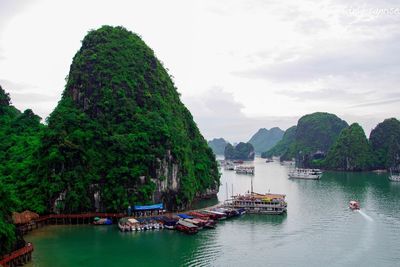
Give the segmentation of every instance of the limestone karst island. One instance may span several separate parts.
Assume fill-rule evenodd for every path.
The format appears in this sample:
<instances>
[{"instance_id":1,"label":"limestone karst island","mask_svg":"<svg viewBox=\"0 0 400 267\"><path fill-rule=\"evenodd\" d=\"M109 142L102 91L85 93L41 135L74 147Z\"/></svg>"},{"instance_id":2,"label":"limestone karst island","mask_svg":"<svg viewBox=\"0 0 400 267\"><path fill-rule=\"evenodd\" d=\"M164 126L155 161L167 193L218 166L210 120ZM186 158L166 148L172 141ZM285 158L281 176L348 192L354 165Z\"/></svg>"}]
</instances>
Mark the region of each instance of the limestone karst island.
<instances>
[{"instance_id":1,"label":"limestone karst island","mask_svg":"<svg viewBox=\"0 0 400 267\"><path fill-rule=\"evenodd\" d=\"M29 3L6 0L0 3L0 179L0 267L141 266L398 266L398 242L400 235L400 134L398 81L400 61L396 55L398 15L393 6L379 6L372 0L359 7L337 2L290 3L249 1L185 3L178 1L142 3L135 1L100 2L89 0L78 4L73 1L60 1L56 4L40 0Z\"/></svg>"}]
</instances>

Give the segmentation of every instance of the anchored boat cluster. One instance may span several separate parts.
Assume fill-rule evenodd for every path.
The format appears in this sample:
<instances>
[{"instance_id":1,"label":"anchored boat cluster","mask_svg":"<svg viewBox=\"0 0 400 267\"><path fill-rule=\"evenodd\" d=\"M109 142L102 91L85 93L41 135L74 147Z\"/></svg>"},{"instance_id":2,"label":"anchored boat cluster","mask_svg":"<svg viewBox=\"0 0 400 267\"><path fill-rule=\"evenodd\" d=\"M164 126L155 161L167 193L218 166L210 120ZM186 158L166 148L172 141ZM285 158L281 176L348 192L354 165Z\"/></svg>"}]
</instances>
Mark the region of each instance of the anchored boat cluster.
<instances>
[{"instance_id":1,"label":"anchored boat cluster","mask_svg":"<svg viewBox=\"0 0 400 267\"><path fill-rule=\"evenodd\" d=\"M119 220L118 225L119 229L123 232L157 230L166 229L175 230L189 234L195 234L200 230L206 228L215 228L218 220L223 220L228 218L237 217L245 213L245 209L225 208L221 207L199 211L195 211L166 216L167 215L142 218L132 218L126 217Z\"/></svg>"}]
</instances>

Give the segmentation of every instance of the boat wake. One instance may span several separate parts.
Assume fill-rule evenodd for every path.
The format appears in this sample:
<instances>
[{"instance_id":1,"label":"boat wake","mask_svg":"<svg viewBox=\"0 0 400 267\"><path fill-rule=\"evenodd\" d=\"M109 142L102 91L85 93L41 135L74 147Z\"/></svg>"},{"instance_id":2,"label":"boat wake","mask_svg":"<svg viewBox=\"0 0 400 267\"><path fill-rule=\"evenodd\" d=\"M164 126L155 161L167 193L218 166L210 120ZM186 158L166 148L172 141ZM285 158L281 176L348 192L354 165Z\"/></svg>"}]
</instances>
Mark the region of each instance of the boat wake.
<instances>
[{"instance_id":1,"label":"boat wake","mask_svg":"<svg viewBox=\"0 0 400 267\"><path fill-rule=\"evenodd\" d=\"M373 222L374 220L368 215L361 210L357 210L363 217L369 221Z\"/></svg>"}]
</instances>

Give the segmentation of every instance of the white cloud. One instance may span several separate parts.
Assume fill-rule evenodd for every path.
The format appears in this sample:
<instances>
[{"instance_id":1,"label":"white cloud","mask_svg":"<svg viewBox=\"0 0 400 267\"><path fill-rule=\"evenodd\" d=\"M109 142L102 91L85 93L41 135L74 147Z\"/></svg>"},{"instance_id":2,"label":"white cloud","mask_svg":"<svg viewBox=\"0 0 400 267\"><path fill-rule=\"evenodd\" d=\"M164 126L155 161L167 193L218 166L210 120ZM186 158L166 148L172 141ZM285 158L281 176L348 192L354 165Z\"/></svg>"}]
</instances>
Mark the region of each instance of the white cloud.
<instances>
[{"instance_id":1,"label":"white cloud","mask_svg":"<svg viewBox=\"0 0 400 267\"><path fill-rule=\"evenodd\" d=\"M234 141L248 139L258 128L278 126L288 128L302 115L317 111L325 111L344 116L379 118L400 117L400 112L393 96L398 90L400 57L397 52L399 45L400 15L375 14L370 10L400 7L397 1L360 0L350 1L329 1L229 0L214 1L210 0L132 1L75 0L65 1L37 0L33 2L2 0L0 4L0 78L9 82L3 87L12 93L14 105L22 109L30 107L42 117L46 117L56 105L63 89L72 59L87 31L105 24L122 25L141 36L170 71L179 90L207 138L218 136L228 136ZM358 11L350 13L350 7Z\"/></svg>"}]
</instances>

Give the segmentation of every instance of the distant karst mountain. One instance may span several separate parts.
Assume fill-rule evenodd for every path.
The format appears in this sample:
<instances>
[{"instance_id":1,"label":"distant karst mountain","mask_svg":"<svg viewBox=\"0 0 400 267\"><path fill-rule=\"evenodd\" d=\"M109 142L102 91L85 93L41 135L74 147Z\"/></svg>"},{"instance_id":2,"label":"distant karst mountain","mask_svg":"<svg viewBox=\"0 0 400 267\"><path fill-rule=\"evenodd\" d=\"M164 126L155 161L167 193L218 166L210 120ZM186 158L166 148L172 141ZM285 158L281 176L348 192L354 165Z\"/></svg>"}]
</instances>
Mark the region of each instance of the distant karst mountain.
<instances>
[{"instance_id":1,"label":"distant karst mountain","mask_svg":"<svg viewBox=\"0 0 400 267\"><path fill-rule=\"evenodd\" d=\"M226 144L224 155L226 160L254 160L255 154L254 147L249 143L240 142L235 146L230 145L232 144Z\"/></svg>"},{"instance_id":2,"label":"distant karst mountain","mask_svg":"<svg viewBox=\"0 0 400 267\"><path fill-rule=\"evenodd\" d=\"M247 142L252 144L254 148L256 153L261 153L266 151L273 147L276 144L281 140L284 134L284 131L277 127L274 127L269 130L265 128L262 128L257 131L251 138L251 139Z\"/></svg>"},{"instance_id":3,"label":"distant karst mountain","mask_svg":"<svg viewBox=\"0 0 400 267\"><path fill-rule=\"evenodd\" d=\"M277 144L278 148L273 147L271 150L264 154L265 155L280 153L281 160L289 160L295 157L299 165L305 167L320 167L321 161L325 156L328 151L335 142L342 130L348 127L347 123L336 116L337 115L321 112L311 113L300 118L296 127L296 128L291 129L292 134L295 129L294 138L290 142L285 144L285 147L282 147L282 144ZM313 162L315 158L317 161Z\"/></svg>"},{"instance_id":4,"label":"distant karst mountain","mask_svg":"<svg viewBox=\"0 0 400 267\"><path fill-rule=\"evenodd\" d=\"M209 141L208 142L208 146L211 148L215 155L224 155L225 148L228 143L224 138L215 138Z\"/></svg>"},{"instance_id":5,"label":"distant karst mountain","mask_svg":"<svg viewBox=\"0 0 400 267\"><path fill-rule=\"evenodd\" d=\"M294 142L295 140L297 126L292 126L285 131L283 136L281 140L272 148L265 152L261 153L261 157L264 158L269 158L275 156L280 156L284 154Z\"/></svg>"}]
</instances>

